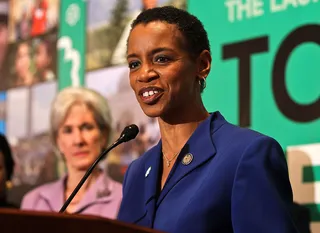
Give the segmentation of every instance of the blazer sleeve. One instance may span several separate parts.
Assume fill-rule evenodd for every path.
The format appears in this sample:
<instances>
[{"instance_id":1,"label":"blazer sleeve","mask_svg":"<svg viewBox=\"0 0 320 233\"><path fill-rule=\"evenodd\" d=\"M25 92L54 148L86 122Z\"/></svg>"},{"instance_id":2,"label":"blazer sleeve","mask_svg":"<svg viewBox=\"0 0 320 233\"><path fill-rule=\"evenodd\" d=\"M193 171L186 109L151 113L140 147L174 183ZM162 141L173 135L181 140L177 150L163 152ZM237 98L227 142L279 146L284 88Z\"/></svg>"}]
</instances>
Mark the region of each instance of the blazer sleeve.
<instances>
[{"instance_id":1,"label":"blazer sleeve","mask_svg":"<svg viewBox=\"0 0 320 233\"><path fill-rule=\"evenodd\" d=\"M132 176L129 175L130 171L131 171L132 165L135 161L133 161L128 167L126 172L125 173L125 174L122 186L122 196L123 196L118 213L117 218L118 220L122 220L123 216L123 215L126 211L125 208L125 198L127 197L128 193L128 185L130 185L130 181L132 177Z\"/></svg>"},{"instance_id":2,"label":"blazer sleeve","mask_svg":"<svg viewBox=\"0 0 320 233\"><path fill-rule=\"evenodd\" d=\"M266 136L260 136L254 140L244 151L239 162L236 173L232 191L232 220L233 228L235 233L293 233L298 232L294 223L290 212L293 202L293 197L286 160L282 149L278 142L273 139Z\"/></svg>"},{"instance_id":3,"label":"blazer sleeve","mask_svg":"<svg viewBox=\"0 0 320 233\"><path fill-rule=\"evenodd\" d=\"M136 161L132 161L129 165L125 174L122 186L123 186L122 189L123 195L125 195L129 187L128 186L131 182L132 177L133 179L132 175L129 175L130 171L132 170L132 166L135 162Z\"/></svg>"}]
</instances>

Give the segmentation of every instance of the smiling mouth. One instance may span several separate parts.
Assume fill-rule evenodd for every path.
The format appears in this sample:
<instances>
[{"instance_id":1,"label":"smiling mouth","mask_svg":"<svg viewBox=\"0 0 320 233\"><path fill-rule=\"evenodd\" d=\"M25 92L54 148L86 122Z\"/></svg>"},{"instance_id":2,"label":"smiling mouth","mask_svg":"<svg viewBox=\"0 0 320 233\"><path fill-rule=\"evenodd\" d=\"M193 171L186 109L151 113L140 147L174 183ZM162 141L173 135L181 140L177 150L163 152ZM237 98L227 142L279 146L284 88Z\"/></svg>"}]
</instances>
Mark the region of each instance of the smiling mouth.
<instances>
[{"instance_id":1,"label":"smiling mouth","mask_svg":"<svg viewBox=\"0 0 320 233\"><path fill-rule=\"evenodd\" d=\"M164 91L162 89L158 88L143 88L139 93L140 99L141 99L143 103L150 105L157 103L157 102L161 97L162 96Z\"/></svg>"}]
</instances>

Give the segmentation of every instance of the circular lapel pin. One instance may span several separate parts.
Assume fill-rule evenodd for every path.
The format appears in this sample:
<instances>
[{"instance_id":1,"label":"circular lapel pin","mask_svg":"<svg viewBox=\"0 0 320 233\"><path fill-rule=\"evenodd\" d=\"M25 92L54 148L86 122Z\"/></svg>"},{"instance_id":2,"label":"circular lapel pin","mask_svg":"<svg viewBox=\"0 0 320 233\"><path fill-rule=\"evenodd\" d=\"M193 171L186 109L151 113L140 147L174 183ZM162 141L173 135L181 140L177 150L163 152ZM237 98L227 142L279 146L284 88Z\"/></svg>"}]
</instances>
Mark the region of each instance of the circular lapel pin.
<instances>
[{"instance_id":1,"label":"circular lapel pin","mask_svg":"<svg viewBox=\"0 0 320 233\"><path fill-rule=\"evenodd\" d=\"M192 162L193 158L193 155L190 153L189 153L185 155L182 160L182 164L184 165L188 165Z\"/></svg>"}]
</instances>

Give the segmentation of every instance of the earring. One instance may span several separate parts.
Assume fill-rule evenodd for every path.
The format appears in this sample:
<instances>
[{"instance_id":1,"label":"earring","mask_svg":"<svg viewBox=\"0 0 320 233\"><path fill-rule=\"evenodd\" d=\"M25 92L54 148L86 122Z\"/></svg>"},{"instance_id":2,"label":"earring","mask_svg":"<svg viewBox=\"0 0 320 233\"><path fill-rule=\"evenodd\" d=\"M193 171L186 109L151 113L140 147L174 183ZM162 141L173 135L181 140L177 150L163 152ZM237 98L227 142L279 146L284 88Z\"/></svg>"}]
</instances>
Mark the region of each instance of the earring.
<instances>
[{"instance_id":1,"label":"earring","mask_svg":"<svg viewBox=\"0 0 320 233\"><path fill-rule=\"evenodd\" d=\"M205 77L201 77L200 79L199 77L199 84L202 90L204 90L206 87L206 78Z\"/></svg>"},{"instance_id":2,"label":"earring","mask_svg":"<svg viewBox=\"0 0 320 233\"><path fill-rule=\"evenodd\" d=\"M12 188L13 186L12 182L9 180L5 182L5 185L7 190Z\"/></svg>"}]
</instances>

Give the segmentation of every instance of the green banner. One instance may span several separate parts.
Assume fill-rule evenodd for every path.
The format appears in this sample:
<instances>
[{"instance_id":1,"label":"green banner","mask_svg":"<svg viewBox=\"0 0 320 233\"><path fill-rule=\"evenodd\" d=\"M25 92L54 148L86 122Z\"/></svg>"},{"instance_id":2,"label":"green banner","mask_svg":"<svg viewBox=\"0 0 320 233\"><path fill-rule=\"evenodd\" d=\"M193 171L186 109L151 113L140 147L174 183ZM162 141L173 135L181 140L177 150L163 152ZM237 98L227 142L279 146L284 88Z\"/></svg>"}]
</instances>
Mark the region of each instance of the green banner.
<instances>
[{"instance_id":1,"label":"green banner","mask_svg":"<svg viewBox=\"0 0 320 233\"><path fill-rule=\"evenodd\" d=\"M312 143L320 141L320 41L320 0L272 0L268 1L258 0L227 0L221 1L203 0L200 5L197 0L189 0L188 4L190 12L198 16L208 31L211 43L213 60L211 73L207 80L207 88L202 96L209 111L220 110L229 121L244 127L249 127L271 136L278 140L285 150L288 145Z\"/></svg>"},{"instance_id":2,"label":"green banner","mask_svg":"<svg viewBox=\"0 0 320 233\"><path fill-rule=\"evenodd\" d=\"M68 86L81 86L84 84L85 68L85 60L86 38L86 1L78 0L63 0L60 4L60 26L59 37L57 46L59 55L58 70L59 90L60 90Z\"/></svg>"}]
</instances>

